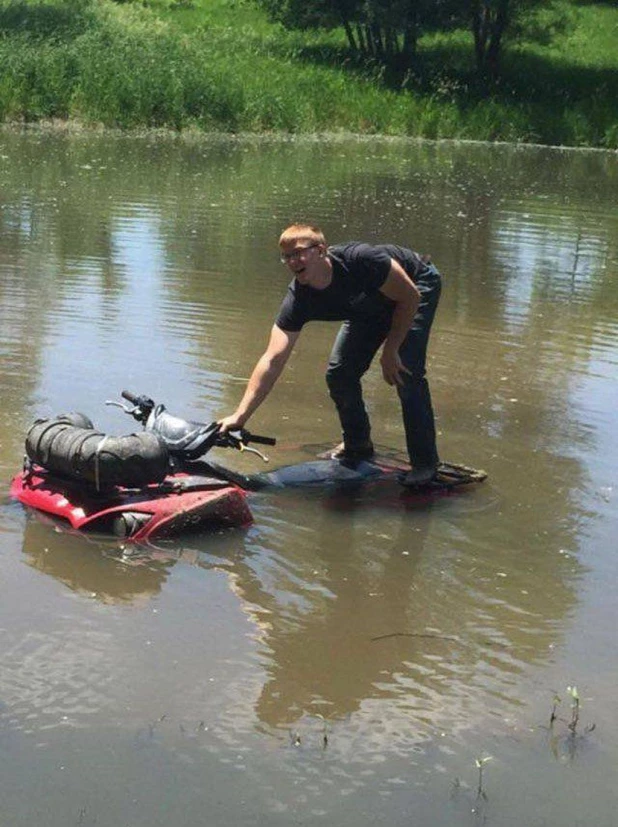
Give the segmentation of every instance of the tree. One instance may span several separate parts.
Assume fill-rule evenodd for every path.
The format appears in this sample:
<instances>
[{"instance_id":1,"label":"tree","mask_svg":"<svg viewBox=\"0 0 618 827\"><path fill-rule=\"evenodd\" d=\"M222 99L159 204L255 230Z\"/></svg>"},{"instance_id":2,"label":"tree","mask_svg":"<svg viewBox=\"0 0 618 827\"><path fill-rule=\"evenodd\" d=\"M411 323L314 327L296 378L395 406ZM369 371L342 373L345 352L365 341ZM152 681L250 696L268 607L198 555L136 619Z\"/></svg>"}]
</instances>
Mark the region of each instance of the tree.
<instances>
[{"instance_id":1,"label":"tree","mask_svg":"<svg viewBox=\"0 0 618 827\"><path fill-rule=\"evenodd\" d=\"M510 20L511 7L515 4L510 0L470 0L470 24L474 39L474 47L477 67L479 72L493 78L497 76L499 68L499 62L503 38Z\"/></svg>"},{"instance_id":2,"label":"tree","mask_svg":"<svg viewBox=\"0 0 618 827\"><path fill-rule=\"evenodd\" d=\"M413 61L419 36L425 31L440 27L445 9L452 4L452 0L257 0L258 5L265 9L271 20L280 22L289 29L319 28L330 29L341 26L345 33L351 52L404 69L409 68Z\"/></svg>"},{"instance_id":3,"label":"tree","mask_svg":"<svg viewBox=\"0 0 618 827\"><path fill-rule=\"evenodd\" d=\"M501 57L505 40L516 36L534 8L544 6L549 8L552 4L552 0L458 0L456 18L471 29L474 41L474 49L477 68L480 74L495 80L499 73ZM538 38L539 32L535 30L533 37Z\"/></svg>"},{"instance_id":4,"label":"tree","mask_svg":"<svg viewBox=\"0 0 618 827\"><path fill-rule=\"evenodd\" d=\"M518 26L533 7L552 5L552 0L256 0L273 21L277 21L291 29L321 28L330 29L341 26L345 32L351 52L403 70L412 67L419 38L427 32L450 30L457 27L469 29L473 35L476 64L481 75L494 78L498 75L503 44L507 36L513 36L518 30Z\"/></svg>"}]
</instances>

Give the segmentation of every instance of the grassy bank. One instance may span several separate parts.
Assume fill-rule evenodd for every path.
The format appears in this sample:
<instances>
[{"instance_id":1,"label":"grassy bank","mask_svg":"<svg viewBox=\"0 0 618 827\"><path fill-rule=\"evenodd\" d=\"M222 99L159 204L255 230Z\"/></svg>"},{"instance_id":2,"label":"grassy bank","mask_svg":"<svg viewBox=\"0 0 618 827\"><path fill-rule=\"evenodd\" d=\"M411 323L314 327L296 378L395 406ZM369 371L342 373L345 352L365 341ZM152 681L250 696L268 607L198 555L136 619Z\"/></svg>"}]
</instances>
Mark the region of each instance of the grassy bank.
<instances>
[{"instance_id":1,"label":"grassy bank","mask_svg":"<svg viewBox=\"0 0 618 827\"><path fill-rule=\"evenodd\" d=\"M350 132L423 137L515 141L618 148L618 53L615 48L618 16L617 7L561 1L559 8L561 24L550 44L522 43L505 54L503 78L498 86L488 90L475 77L469 34L463 32L422 40L416 72L401 79L351 61L342 34L291 33L271 24L246 0L153 0L147 5L99 0L0 0L0 122L33 122L55 118L126 128L148 127L193 128L221 131Z\"/></svg>"}]
</instances>

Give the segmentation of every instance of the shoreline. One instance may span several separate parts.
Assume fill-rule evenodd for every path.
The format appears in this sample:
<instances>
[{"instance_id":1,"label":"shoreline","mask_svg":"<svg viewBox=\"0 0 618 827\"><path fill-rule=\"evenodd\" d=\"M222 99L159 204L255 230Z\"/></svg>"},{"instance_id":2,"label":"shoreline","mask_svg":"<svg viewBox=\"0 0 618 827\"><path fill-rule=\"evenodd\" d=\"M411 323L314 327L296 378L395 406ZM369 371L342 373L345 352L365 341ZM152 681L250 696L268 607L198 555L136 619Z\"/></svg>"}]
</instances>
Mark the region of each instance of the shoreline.
<instances>
[{"instance_id":1,"label":"shoreline","mask_svg":"<svg viewBox=\"0 0 618 827\"><path fill-rule=\"evenodd\" d=\"M100 124L89 124L73 119L55 119L30 122L11 121L0 123L0 134L9 133L54 134L72 136L102 136L122 138L171 140L191 143L222 141L277 143L289 143L350 142L367 143L376 142L393 144L472 145L491 147L516 147L523 151L527 149L541 149L565 152L588 152L612 155L618 155L618 149L593 146L582 146L520 141L508 141L459 138L433 138L375 133L359 133L346 131L322 132L303 132L295 133L279 131L249 132L208 131L195 128L176 129L163 127L134 127L130 128L110 127Z\"/></svg>"}]
</instances>

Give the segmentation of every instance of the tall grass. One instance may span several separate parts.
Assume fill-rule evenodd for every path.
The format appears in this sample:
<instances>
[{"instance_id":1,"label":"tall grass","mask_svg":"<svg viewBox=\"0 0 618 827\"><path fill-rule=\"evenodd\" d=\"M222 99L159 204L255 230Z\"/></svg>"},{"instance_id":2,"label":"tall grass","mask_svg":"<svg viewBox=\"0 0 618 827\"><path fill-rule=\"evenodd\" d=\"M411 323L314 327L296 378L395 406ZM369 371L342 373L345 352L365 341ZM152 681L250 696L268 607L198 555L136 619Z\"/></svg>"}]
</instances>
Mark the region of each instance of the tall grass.
<instances>
[{"instance_id":1,"label":"tall grass","mask_svg":"<svg viewBox=\"0 0 618 827\"><path fill-rule=\"evenodd\" d=\"M501 84L489 90L476 82L465 32L423 43L416 74L393 79L372 67L354 65L345 52L345 41L339 32L325 35L290 33L268 23L247 0L174 0L150 0L150 6L109 0L0 0L0 120L28 122L58 118L125 128L147 127L194 128L213 131L358 132L438 138L523 141L618 148L618 54L614 54L611 39L597 30L600 15L610 15L616 26L618 10L571 6L563 2L573 21L551 48L524 43L507 55ZM603 43L603 58L591 47ZM585 61L589 49L595 62Z\"/></svg>"}]
</instances>

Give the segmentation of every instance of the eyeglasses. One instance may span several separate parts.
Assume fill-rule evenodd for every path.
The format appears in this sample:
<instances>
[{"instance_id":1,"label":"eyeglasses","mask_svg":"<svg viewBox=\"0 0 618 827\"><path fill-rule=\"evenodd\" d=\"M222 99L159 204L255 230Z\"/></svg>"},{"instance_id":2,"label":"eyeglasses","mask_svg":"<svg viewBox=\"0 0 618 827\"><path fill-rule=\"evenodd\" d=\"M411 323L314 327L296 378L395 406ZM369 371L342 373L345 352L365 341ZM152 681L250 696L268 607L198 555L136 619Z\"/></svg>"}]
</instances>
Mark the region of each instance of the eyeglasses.
<instances>
[{"instance_id":1,"label":"eyeglasses","mask_svg":"<svg viewBox=\"0 0 618 827\"><path fill-rule=\"evenodd\" d=\"M316 243L314 243L307 246L301 247L296 249L289 253L282 253L280 256L280 260L282 264L287 264L293 261L295 261L306 255L308 251L320 245Z\"/></svg>"}]
</instances>

